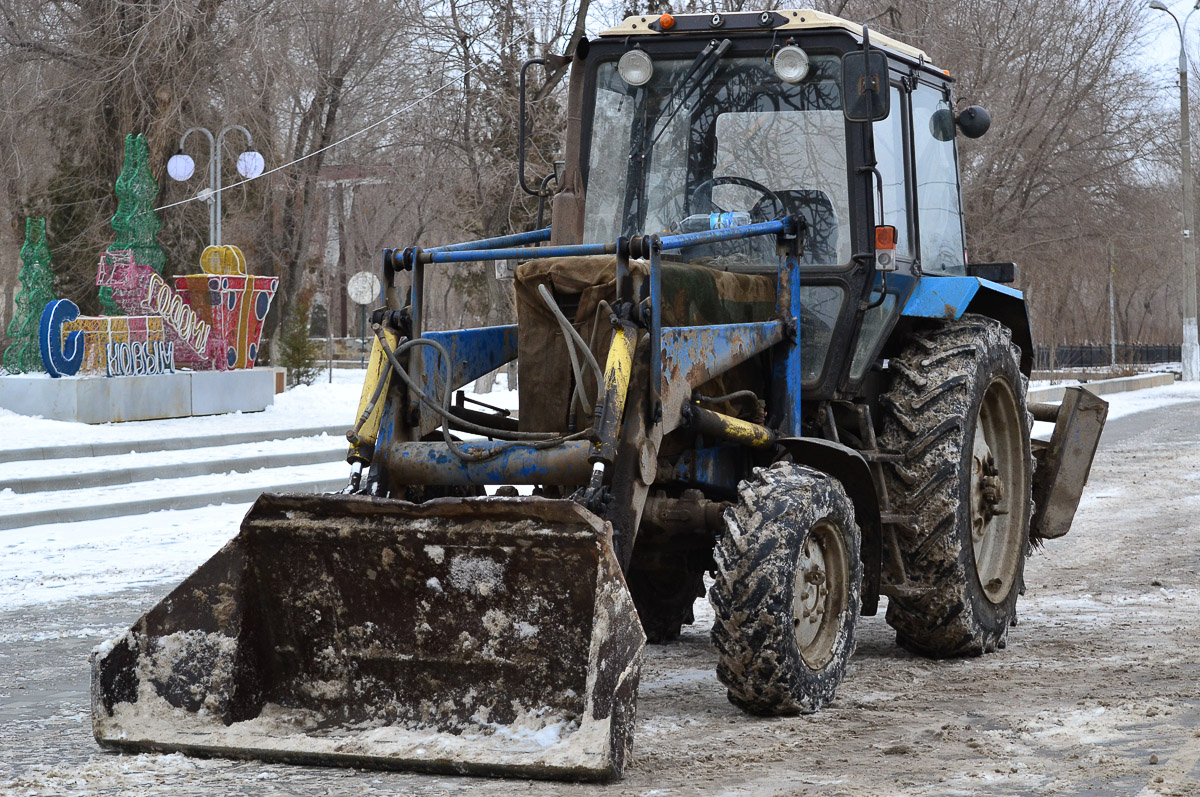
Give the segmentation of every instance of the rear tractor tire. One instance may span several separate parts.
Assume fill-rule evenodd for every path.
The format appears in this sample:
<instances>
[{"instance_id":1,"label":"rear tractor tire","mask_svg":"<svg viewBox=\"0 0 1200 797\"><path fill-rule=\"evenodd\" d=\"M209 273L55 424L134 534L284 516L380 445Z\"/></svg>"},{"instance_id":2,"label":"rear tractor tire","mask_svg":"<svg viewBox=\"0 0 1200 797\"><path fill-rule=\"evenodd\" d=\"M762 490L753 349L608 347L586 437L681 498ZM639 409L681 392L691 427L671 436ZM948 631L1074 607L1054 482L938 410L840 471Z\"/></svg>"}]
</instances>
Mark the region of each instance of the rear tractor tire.
<instances>
[{"instance_id":1,"label":"rear tractor tire","mask_svg":"<svg viewBox=\"0 0 1200 797\"><path fill-rule=\"evenodd\" d=\"M716 545L717 578L709 594L717 616L711 634L719 655L717 675L727 688L729 701L748 712L761 715L791 715L814 712L832 700L853 652L861 601L862 564L860 559L861 533L855 522L854 507L840 483L823 473L788 463L778 463L769 469L755 469L753 477L739 484L739 503L725 512L726 531Z\"/></svg>"},{"instance_id":2,"label":"rear tractor tire","mask_svg":"<svg viewBox=\"0 0 1200 797\"><path fill-rule=\"evenodd\" d=\"M1023 589L1023 567L1029 551L1029 524L1032 513L1030 428L1025 379L1019 370L1020 355L1007 328L992 319L970 315L918 333L888 367L894 375L890 391L882 398L886 413L879 445L904 457L886 471L888 495L896 512L916 518L911 536L897 535L905 571L907 593L889 598L887 621L896 631L898 644L914 653L935 658L984 654L1006 646L1008 627L1015 623L1017 596Z\"/></svg>"}]
</instances>

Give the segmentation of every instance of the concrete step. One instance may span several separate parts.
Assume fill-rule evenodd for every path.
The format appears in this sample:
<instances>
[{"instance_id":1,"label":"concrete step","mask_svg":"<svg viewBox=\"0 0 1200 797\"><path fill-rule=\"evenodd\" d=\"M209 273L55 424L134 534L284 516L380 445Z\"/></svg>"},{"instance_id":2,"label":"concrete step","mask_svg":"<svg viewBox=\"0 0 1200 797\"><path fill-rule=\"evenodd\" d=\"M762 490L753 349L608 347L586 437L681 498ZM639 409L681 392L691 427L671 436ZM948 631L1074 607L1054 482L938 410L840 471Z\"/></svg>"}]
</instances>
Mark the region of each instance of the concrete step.
<instances>
[{"instance_id":1,"label":"concrete step","mask_svg":"<svg viewBox=\"0 0 1200 797\"><path fill-rule=\"evenodd\" d=\"M8 513L0 515L0 530L12 529L45 524L64 523L146 514L151 512L173 509L189 509L219 504L236 504L253 502L264 492L281 493L319 493L336 491L345 485L345 478L300 481L277 484L266 487L237 488L224 491L160 496L86 506L61 507L53 509Z\"/></svg>"},{"instance_id":2,"label":"concrete step","mask_svg":"<svg viewBox=\"0 0 1200 797\"><path fill-rule=\"evenodd\" d=\"M347 445L343 443L309 451L286 453L252 455L197 462L183 462L77 473L10 479L0 483L0 489L11 489L14 493L23 494L81 489L187 477L220 473L246 473L253 470L337 462L345 457Z\"/></svg>"},{"instance_id":3,"label":"concrete step","mask_svg":"<svg viewBox=\"0 0 1200 797\"><path fill-rule=\"evenodd\" d=\"M304 437L324 434L340 440L352 424L295 429L265 430L185 437L90 443L45 447L30 449L0 449L0 463L27 460L43 460L69 458L82 458L146 452L183 450Z\"/></svg>"}]
</instances>

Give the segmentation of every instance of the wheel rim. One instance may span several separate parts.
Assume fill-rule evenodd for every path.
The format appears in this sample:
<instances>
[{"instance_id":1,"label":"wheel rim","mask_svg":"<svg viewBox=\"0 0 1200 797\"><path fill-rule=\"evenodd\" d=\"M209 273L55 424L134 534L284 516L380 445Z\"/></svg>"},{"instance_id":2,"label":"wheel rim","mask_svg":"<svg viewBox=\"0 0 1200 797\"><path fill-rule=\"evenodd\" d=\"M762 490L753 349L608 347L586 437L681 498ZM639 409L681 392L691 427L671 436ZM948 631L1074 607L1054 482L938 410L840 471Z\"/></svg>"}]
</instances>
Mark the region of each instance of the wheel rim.
<instances>
[{"instance_id":1,"label":"wheel rim","mask_svg":"<svg viewBox=\"0 0 1200 797\"><path fill-rule=\"evenodd\" d=\"M1028 474L1023 430L1026 419L1018 417L1018 403L1009 382L998 378L988 384L976 421L972 449L970 496L970 527L976 574L985 596L994 604L1002 603L1009 596L1024 550L1028 504Z\"/></svg>"},{"instance_id":2,"label":"wheel rim","mask_svg":"<svg viewBox=\"0 0 1200 797\"><path fill-rule=\"evenodd\" d=\"M842 617L845 611L849 572L845 543L840 529L831 520L822 520L813 526L805 540L797 565L793 595L793 618L797 647L804 662L813 669L821 669L831 661L842 624Z\"/></svg>"}]
</instances>

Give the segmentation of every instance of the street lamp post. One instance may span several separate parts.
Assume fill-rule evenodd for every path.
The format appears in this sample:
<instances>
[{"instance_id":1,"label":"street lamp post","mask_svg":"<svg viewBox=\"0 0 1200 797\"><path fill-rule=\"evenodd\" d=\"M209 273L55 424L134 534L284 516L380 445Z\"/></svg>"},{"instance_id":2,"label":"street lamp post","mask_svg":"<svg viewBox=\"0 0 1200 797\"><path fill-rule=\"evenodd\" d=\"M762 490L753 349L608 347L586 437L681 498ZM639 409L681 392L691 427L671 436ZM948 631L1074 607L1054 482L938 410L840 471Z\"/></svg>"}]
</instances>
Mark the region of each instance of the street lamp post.
<instances>
[{"instance_id":1,"label":"street lamp post","mask_svg":"<svg viewBox=\"0 0 1200 797\"><path fill-rule=\"evenodd\" d=\"M189 135L195 132L203 133L209 143L209 185L196 195L209 204L209 246L220 246L222 242L222 182L221 169L222 145L226 134L232 130L237 130L244 134L247 142L247 149L238 156L236 168L243 177L251 179L262 174L265 163L262 155L253 149L252 136L245 127L238 125L229 125L222 128L216 136L204 127L191 128L181 137L177 154L168 159L167 169L169 176L176 181L185 181L191 177L195 169L194 160L183 152L184 145Z\"/></svg>"},{"instance_id":2,"label":"street lamp post","mask_svg":"<svg viewBox=\"0 0 1200 797\"><path fill-rule=\"evenodd\" d=\"M1200 381L1200 344L1197 334L1196 252L1192 235L1195 228L1195 215L1191 158L1189 109L1188 104L1188 67L1185 32L1187 23L1191 16L1200 6L1199 0L1182 22L1161 0L1151 0L1150 8L1168 13L1176 23L1180 38L1179 70L1181 116L1181 130L1180 137L1182 161L1183 203L1183 252L1184 256L1183 303L1183 338L1181 351L1182 367L1182 380L1187 381Z\"/></svg>"}]
</instances>

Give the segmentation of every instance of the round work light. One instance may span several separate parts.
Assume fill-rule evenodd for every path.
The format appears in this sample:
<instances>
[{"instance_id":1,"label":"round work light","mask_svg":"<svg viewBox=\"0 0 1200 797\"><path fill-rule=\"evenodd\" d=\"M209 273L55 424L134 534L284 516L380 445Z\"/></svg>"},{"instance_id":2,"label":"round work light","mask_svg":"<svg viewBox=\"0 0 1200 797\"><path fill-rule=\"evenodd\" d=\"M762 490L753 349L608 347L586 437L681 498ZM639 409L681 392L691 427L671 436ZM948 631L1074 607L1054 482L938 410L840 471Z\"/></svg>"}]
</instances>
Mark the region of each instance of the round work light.
<instances>
[{"instance_id":1,"label":"round work light","mask_svg":"<svg viewBox=\"0 0 1200 797\"><path fill-rule=\"evenodd\" d=\"M618 72L623 80L628 84L634 86L641 86L649 81L653 73L653 62L645 52L639 49L627 51L618 61Z\"/></svg>"},{"instance_id":2,"label":"round work light","mask_svg":"<svg viewBox=\"0 0 1200 797\"><path fill-rule=\"evenodd\" d=\"M775 54L773 61L774 70L780 79L789 83L798 83L806 77L809 71L809 59L806 53L796 45L787 45L778 50Z\"/></svg>"}]
</instances>

